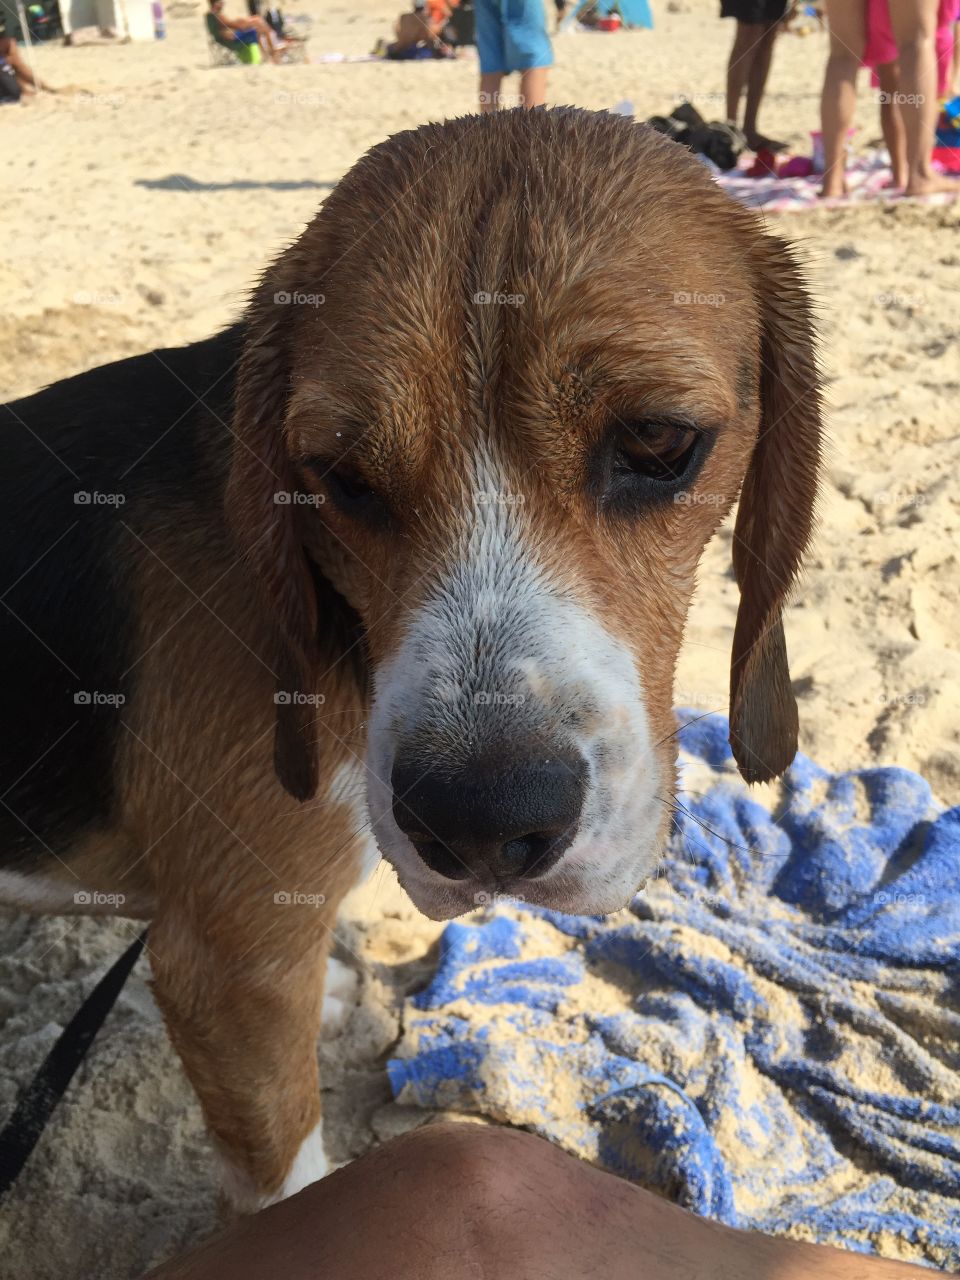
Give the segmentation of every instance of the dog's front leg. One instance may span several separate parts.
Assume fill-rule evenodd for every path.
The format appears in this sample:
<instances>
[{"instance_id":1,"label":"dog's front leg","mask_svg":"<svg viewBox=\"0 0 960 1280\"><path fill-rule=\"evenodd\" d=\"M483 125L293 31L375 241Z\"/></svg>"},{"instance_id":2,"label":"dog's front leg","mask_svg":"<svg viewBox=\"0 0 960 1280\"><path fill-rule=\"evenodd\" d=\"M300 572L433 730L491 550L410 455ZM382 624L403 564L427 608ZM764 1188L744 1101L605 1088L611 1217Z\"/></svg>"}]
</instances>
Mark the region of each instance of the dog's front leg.
<instances>
[{"instance_id":1,"label":"dog's front leg","mask_svg":"<svg viewBox=\"0 0 960 1280\"><path fill-rule=\"evenodd\" d=\"M276 908L234 930L227 914L185 913L183 903L154 920L149 939L155 992L173 1042L183 1062L225 1166L225 1192L236 1209L250 1212L295 1192L328 1172L322 1139L317 1050L329 933L328 909L285 901L280 893Z\"/></svg>"}]
</instances>

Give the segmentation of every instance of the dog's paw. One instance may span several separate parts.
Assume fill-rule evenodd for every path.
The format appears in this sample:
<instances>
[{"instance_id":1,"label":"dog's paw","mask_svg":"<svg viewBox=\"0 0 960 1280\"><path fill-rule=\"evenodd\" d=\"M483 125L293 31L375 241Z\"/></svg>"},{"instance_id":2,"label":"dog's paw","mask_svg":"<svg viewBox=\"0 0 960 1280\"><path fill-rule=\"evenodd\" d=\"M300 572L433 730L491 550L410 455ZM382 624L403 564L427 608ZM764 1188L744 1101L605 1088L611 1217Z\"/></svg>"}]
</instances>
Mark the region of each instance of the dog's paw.
<instances>
[{"instance_id":1,"label":"dog's paw","mask_svg":"<svg viewBox=\"0 0 960 1280\"><path fill-rule=\"evenodd\" d=\"M277 1201L285 1199L324 1177L332 1170L325 1153L321 1123L317 1125L303 1141L280 1191L272 1200Z\"/></svg>"},{"instance_id":2,"label":"dog's paw","mask_svg":"<svg viewBox=\"0 0 960 1280\"><path fill-rule=\"evenodd\" d=\"M220 1151L222 1186L227 1214L252 1214L292 1196L325 1176L335 1167L327 1159L323 1145L322 1123L318 1123L314 1129L303 1139L280 1189L271 1193L262 1190L248 1171L242 1169L231 1159Z\"/></svg>"}]
</instances>

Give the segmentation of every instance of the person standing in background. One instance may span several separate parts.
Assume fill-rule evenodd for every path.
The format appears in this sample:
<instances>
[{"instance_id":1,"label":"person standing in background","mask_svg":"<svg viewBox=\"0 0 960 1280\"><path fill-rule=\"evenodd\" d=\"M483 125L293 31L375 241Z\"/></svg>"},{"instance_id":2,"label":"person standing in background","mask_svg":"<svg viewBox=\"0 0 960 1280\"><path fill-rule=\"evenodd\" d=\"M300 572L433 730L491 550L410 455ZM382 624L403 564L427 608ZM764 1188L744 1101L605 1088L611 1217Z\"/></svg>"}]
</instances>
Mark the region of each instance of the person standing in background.
<instances>
[{"instance_id":1,"label":"person standing in background","mask_svg":"<svg viewBox=\"0 0 960 1280\"><path fill-rule=\"evenodd\" d=\"M774 44L787 10L787 0L721 0L721 18L735 18L737 26L728 64L726 90L726 111L728 123L738 124L741 97L746 89L746 101L742 131L751 150L779 151L785 148L786 143L765 137L758 129L758 115L771 64Z\"/></svg>"},{"instance_id":2,"label":"person standing in background","mask_svg":"<svg viewBox=\"0 0 960 1280\"><path fill-rule=\"evenodd\" d=\"M955 18L955 0L885 0L889 13L890 27L898 54L898 103L905 136L906 156L905 193L911 195L960 190L957 180L935 172L931 163L938 113L937 30L942 18L946 24ZM845 142L856 108L856 78L867 46L868 0L826 0L831 43L820 103L824 149L824 179L821 193L825 198L846 195Z\"/></svg>"},{"instance_id":3,"label":"person standing in background","mask_svg":"<svg viewBox=\"0 0 960 1280\"><path fill-rule=\"evenodd\" d=\"M476 40L480 63L480 112L485 113L499 108L503 77L513 72L520 72L520 105L529 108L546 105L547 72L553 61L552 47L547 34L543 0L475 0Z\"/></svg>"}]
</instances>

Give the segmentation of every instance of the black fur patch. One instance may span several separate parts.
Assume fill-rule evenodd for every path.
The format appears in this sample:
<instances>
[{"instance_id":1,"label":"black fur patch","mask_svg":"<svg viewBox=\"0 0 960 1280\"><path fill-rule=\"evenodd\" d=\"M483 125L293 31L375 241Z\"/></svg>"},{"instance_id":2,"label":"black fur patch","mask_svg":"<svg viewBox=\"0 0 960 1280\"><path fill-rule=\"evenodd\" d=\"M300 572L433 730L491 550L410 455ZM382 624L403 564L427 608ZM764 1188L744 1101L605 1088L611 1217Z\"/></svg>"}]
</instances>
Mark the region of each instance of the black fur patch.
<instances>
[{"instance_id":1,"label":"black fur patch","mask_svg":"<svg viewBox=\"0 0 960 1280\"><path fill-rule=\"evenodd\" d=\"M29 871L52 854L60 856L85 829L108 823L113 798L112 768L123 705L133 696L132 607L129 572L136 541L123 524L139 533L200 504L221 506L228 458L235 366L242 348L242 328L236 325L206 342L131 358L57 383L37 394L0 408L0 866Z\"/></svg>"}]
</instances>

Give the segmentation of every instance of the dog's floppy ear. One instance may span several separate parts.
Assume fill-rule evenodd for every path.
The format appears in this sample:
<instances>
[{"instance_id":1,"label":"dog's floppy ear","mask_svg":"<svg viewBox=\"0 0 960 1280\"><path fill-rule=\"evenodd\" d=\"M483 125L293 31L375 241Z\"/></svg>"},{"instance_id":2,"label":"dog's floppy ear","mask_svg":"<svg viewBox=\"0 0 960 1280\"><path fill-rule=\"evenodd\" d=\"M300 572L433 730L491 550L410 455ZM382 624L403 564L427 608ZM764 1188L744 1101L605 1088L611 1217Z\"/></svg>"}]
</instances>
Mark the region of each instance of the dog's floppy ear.
<instances>
[{"instance_id":1,"label":"dog's floppy ear","mask_svg":"<svg viewBox=\"0 0 960 1280\"><path fill-rule=\"evenodd\" d=\"M761 312L760 363L761 416L758 435L741 493L733 543L733 563L741 595L733 642L730 696L730 745L741 773L748 782L763 782L780 775L791 763L797 750L798 714L789 674L782 611L812 532L821 452L821 399L812 310L800 270L787 243L766 235L758 247L756 289Z\"/></svg>"},{"instance_id":2,"label":"dog's floppy ear","mask_svg":"<svg viewBox=\"0 0 960 1280\"><path fill-rule=\"evenodd\" d=\"M309 563L298 533L293 495L298 486L284 448L283 428L291 375L288 341L281 327L281 316L290 309L272 304L272 290L264 286L249 312L247 342L239 366L235 398L233 455L226 497L227 516L240 547L272 605L280 639L280 652L273 656L277 692L274 761L280 783L299 801L314 795L318 779L318 759L312 702L292 694L310 691L318 670L317 598Z\"/></svg>"}]
</instances>

